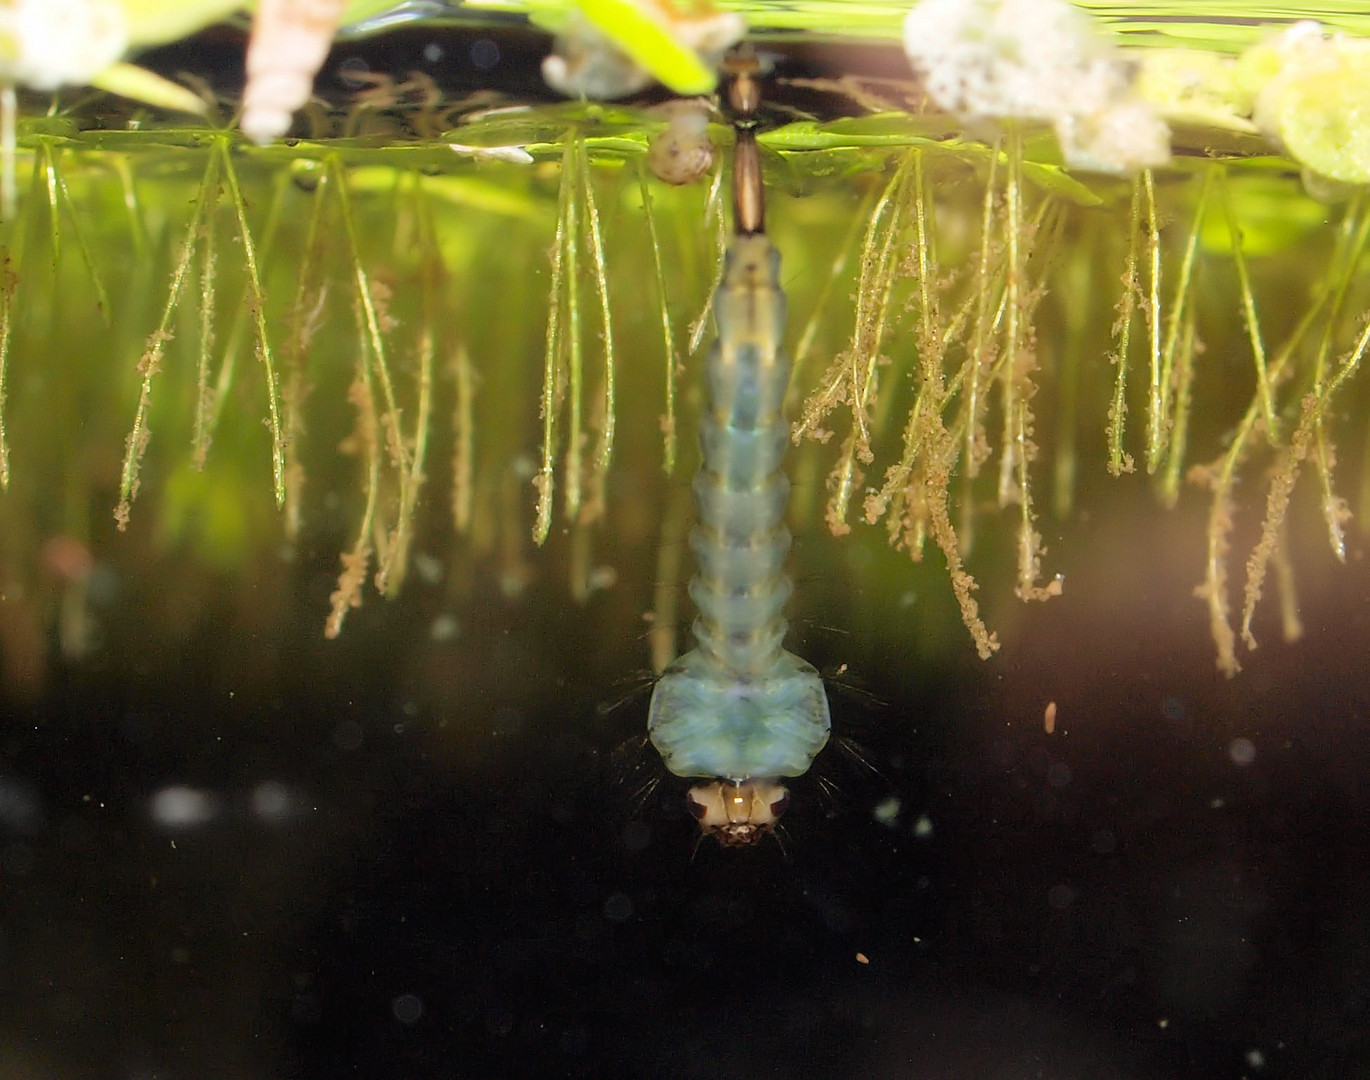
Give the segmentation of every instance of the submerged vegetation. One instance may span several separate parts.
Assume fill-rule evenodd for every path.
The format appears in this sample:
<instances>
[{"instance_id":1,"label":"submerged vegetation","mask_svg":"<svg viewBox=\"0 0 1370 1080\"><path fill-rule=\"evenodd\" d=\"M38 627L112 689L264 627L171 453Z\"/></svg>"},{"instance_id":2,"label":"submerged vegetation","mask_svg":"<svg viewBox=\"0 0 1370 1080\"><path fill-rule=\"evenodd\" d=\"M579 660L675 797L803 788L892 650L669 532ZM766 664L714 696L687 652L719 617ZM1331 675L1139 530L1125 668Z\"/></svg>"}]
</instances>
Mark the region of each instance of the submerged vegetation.
<instances>
[{"instance_id":1,"label":"submerged vegetation","mask_svg":"<svg viewBox=\"0 0 1370 1080\"><path fill-rule=\"evenodd\" d=\"M472 559L492 561L507 592L526 582L530 546L566 533L577 598L609 583L594 557L605 526L683 535L679 499L652 512L626 505L690 463L697 370L724 248L722 153L694 183L666 184L653 172L648 147L673 121L661 111L567 103L512 110L445 101L434 85L377 80L344 116L316 116L316 137L259 148L212 127L95 124L90 101L29 113L18 125L19 212L4 226L0 310L0 476L8 509L63 506L87 486L107 491L119 530L135 526L150 488L164 488L159 534L229 562L272 538L346 534L325 631L334 636L370 587L389 597L402 588L418 538L449 519ZM1004 123L972 139L947 115L920 111L918 88L854 77L807 82L856 117L785 117L762 134L772 236L786 260L795 374L790 393L803 467L827 475L823 491L796 491L794 531L822 522L836 536L872 526L916 562L934 545L980 656L999 647L980 610L977 576L998 574L984 559L1010 546L1013 593L1026 602L1059 595L1068 567L1054 565L1041 537L1043 514L1068 521L1079 484L1144 472L1163 507L1189 495L1208 499L1207 556L1195 573L1223 672L1256 644L1257 610L1273 572L1285 636L1299 634L1288 517L1305 473L1332 553L1345 560L1352 501L1365 516L1370 468L1354 501L1336 470L1339 446L1367 455L1355 378L1370 339L1365 261L1370 209L1361 189L1305 174L1249 124L1182 129L1171 164L1122 178L1068 171L1045 123ZM678 556L660 559L654 632L672 623ZM86 517L35 510L38 530L91 535ZM106 451L123 439L124 458L111 472ZM207 470L206 486L178 480L188 470ZM653 637L657 666L674 651ZM1008 530L1011 546L976 539Z\"/></svg>"}]
</instances>

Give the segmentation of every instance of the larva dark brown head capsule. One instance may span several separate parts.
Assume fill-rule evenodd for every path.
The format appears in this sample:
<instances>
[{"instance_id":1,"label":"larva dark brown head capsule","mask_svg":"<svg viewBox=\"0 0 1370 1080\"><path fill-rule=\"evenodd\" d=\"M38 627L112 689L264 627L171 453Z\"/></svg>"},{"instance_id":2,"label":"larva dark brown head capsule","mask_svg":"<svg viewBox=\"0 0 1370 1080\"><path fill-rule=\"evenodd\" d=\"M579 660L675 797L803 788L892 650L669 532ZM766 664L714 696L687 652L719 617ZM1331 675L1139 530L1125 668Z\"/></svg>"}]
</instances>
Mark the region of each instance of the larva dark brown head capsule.
<instances>
[{"instance_id":1,"label":"larva dark brown head capsule","mask_svg":"<svg viewBox=\"0 0 1370 1080\"><path fill-rule=\"evenodd\" d=\"M789 804L788 789L776 780L749 779L740 781L717 780L691 788L687 794L687 805L699 822L703 835L714 835L725 847L748 846L756 843L771 829Z\"/></svg>"}]
</instances>

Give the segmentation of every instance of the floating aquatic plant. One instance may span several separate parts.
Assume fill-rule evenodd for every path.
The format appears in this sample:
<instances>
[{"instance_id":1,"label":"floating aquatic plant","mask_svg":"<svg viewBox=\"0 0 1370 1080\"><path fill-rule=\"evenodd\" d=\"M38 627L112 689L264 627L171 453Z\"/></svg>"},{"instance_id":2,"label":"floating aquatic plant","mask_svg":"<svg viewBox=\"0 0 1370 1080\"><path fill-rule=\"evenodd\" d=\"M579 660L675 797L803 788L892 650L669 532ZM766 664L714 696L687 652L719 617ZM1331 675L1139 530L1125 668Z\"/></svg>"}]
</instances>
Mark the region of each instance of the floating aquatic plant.
<instances>
[{"instance_id":1,"label":"floating aquatic plant","mask_svg":"<svg viewBox=\"0 0 1370 1080\"><path fill-rule=\"evenodd\" d=\"M528 577L529 545L569 528L578 596L590 595L596 530L638 513L625 491L689 458L699 346L708 336L724 240L720 172L672 189L649 169L649 141L671 122L648 110L571 104L504 111L455 104L408 76L370 86L357 110L322 116L316 137L261 148L199 124L88 128L58 106L26 98L15 150L28 184L3 234L5 270L0 286L0 483L32 493L36 453L74 454L32 418L41 377L56 409L87 397L109 404L90 420L90 438L126 439L114 502L122 525L135 521L155 477L174 474L184 453L198 468L241 470L284 506L285 535L307 537L326 511L348 531L328 628L335 633L371 582L387 596L401 588L426 516L447 518L473 558L490 558L511 593ZM1297 482L1308 473L1328 545L1344 558L1351 502L1343 490L1364 343L1366 210L1347 156L1330 156L1328 132L1353 118L1343 99L1312 92L1360 46L1308 29L1298 47L1265 31L1244 32L1253 54L1129 62L1136 79L1112 78L1100 109L1145 102L1181 133L1177 160L1109 178L1066 166L1058 115L976 115L986 130L924 107L919 84L846 75L804 87L841 98L845 119L798 117L761 135L775 242L787 252L795 377L789 390L805 441L795 465L829 476L821 498L796 486L795 530L822 521L844 536L872 527L915 560L933 543L978 651L998 645L979 603L1001 575L1022 600L1051 597L1062 585L1041 534L1106 472L1144 471L1163 505L1199 492L1208 500L1207 555L1197 574L1223 671L1260 636L1260 599L1277 584L1286 635L1295 632L1289 519ZM659 588L651 639L658 659L669 654L670 601ZM680 512L655 508L663 537L682 534ZM663 550L656 573L667 592L681 569ZM374 119L406 137L386 145L365 135ZM429 513L448 467L452 505ZM97 344L120 361L75 367ZM1220 118L1199 134L1180 126L1199 114Z\"/></svg>"}]
</instances>

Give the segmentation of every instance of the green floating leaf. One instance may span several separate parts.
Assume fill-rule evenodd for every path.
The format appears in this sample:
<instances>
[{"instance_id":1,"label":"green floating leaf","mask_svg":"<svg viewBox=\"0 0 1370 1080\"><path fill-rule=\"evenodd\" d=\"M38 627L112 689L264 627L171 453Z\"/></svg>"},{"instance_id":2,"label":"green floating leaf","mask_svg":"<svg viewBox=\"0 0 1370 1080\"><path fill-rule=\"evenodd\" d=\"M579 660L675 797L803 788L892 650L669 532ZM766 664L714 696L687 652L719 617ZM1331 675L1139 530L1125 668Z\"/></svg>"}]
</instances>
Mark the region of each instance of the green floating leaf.
<instances>
[{"instance_id":1,"label":"green floating leaf","mask_svg":"<svg viewBox=\"0 0 1370 1080\"><path fill-rule=\"evenodd\" d=\"M588 137L582 140L587 151L592 154L608 155L614 158L642 156L648 147L645 139L614 136ZM523 149L535 158L545 158L560 157L563 142L527 143Z\"/></svg>"},{"instance_id":2,"label":"green floating leaf","mask_svg":"<svg viewBox=\"0 0 1370 1080\"><path fill-rule=\"evenodd\" d=\"M860 147L908 148L915 147L978 165L987 164L994 150L984 144L951 138L939 140L917 132L912 117L891 113L821 125L812 121L799 121L762 134L757 140L771 150L793 153L849 150ZM1059 164L1023 161L1023 176L1038 187L1083 206L1099 206L1104 200L1088 186L1072 176Z\"/></svg>"},{"instance_id":3,"label":"green floating leaf","mask_svg":"<svg viewBox=\"0 0 1370 1080\"><path fill-rule=\"evenodd\" d=\"M200 97L185 87L170 81L143 68L127 63L115 63L92 79L92 84L100 89L158 108L197 115L205 114L206 104Z\"/></svg>"},{"instance_id":4,"label":"green floating leaf","mask_svg":"<svg viewBox=\"0 0 1370 1080\"><path fill-rule=\"evenodd\" d=\"M1294 159L1320 175L1349 184L1370 183L1370 68L1370 55L1359 49L1356 63L1347 55L1335 68L1302 74L1289 82L1279 94L1277 125L1281 141Z\"/></svg>"},{"instance_id":5,"label":"green floating leaf","mask_svg":"<svg viewBox=\"0 0 1370 1080\"><path fill-rule=\"evenodd\" d=\"M696 96L713 92L718 76L654 8L637 0L578 0L577 6L585 17L619 49L649 74L677 94L684 96Z\"/></svg>"}]
</instances>

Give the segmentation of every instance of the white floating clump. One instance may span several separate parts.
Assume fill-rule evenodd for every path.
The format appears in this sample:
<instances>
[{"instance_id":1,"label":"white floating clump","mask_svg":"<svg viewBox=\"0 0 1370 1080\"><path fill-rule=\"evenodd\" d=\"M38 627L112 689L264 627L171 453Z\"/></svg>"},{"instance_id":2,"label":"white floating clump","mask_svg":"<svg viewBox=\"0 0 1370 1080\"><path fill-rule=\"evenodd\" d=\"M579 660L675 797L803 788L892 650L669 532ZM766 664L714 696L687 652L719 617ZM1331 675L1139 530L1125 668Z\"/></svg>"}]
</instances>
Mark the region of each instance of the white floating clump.
<instances>
[{"instance_id":1,"label":"white floating clump","mask_svg":"<svg viewBox=\"0 0 1370 1080\"><path fill-rule=\"evenodd\" d=\"M42 91L55 90L64 85L83 85L121 59L129 43L128 20L121 0L14 0L0 4L0 80Z\"/></svg>"},{"instance_id":2,"label":"white floating clump","mask_svg":"<svg viewBox=\"0 0 1370 1080\"><path fill-rule=\"evenodd\" d=\"M1095 171L1124 173L1165 164L1170 158L1170 132L1164 122L1133 91L1134 66L1096 36L1088 18L1065 0L921 0L907 16L904 28L905 50L928 95L937 106L971 121L1014 120L1040 121L1052 124L1068 166Z\"/></svg>"}]
</instances>

